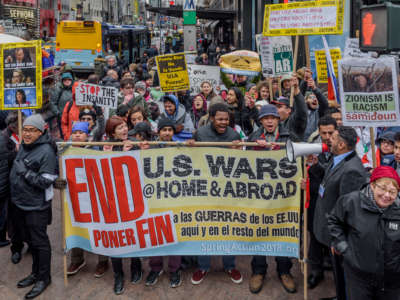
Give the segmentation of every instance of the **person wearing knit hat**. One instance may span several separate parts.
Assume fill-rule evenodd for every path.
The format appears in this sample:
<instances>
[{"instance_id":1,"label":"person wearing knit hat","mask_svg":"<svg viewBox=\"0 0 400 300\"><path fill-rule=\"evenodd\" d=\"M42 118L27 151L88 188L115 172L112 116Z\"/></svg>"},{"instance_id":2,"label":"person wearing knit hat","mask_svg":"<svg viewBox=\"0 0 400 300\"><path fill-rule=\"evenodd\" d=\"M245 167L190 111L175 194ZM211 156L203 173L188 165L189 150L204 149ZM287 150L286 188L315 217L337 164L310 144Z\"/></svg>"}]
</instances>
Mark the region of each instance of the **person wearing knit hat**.
<instances>
[{"instance_id":1,"label":"person wearing knit hat","mask_svg":"<svg viewBox=\"0 0 400 300\"><path fill-rule=\"evenodd\" d=\"M56 150L50 137L47 133L45 127L45 122L40 114L34 114L26 119L23 124L22 135L22 143L13 164L10 175L10 191L12 206L13 240L19 241L24 241L26 237L29 237L29 244L32 255L32 270L29 275L17 283L18 288L25 288L33 285L33 288L25 295L25 299L32 299L40 295L47 287L51 282L50 272L51 268L51 247L47 231L47 227L51 219L51 201L54 195L53 184L57 178L58 168L58 161L56 155ZM18 245L13 243L12 252L12 262L17 264L20 260L23 247L23 242Z\"/></svg>"},{"instance_id":2,"label":"person wearing knit hat","mask_svg":"<svg viewBox=\"0 0 400 300\"><path fill-rule=\"evenodd\" d=\"M75 122L72 128L71 139L74 142L86 142L88 138L89 132L89 123L87 122Z\"/></svg>"},{"instance_id":3,"label":"person wearing knit hat","mask_svg":"<svg viewBox=\"0 0 400 300\"><path fill-rule=\"evenodd\" d=\"M398 300L400 293L400 206L398 194L400 190L400 177L393 168L386 166L380 166L373 171L370 178L370 183L359 190L345 195L338 200L328 219L328 223L331 239L331 245L335 252L340 254L343 260L346 283L346 299L351 300L371 300L375 299ZM374 295L379 295L378 299Z\"/></svg>"}]
</instances>

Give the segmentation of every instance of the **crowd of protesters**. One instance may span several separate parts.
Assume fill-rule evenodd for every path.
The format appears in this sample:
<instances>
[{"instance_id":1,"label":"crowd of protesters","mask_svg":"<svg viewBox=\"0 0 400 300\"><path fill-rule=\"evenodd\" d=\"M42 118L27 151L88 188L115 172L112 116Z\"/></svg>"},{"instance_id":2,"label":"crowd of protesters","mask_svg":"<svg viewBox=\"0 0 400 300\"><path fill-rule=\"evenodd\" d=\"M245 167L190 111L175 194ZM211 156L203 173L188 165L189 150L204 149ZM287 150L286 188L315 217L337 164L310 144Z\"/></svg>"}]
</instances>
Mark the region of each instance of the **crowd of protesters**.
<instances>
[{"instance_id":1,"label":"crowd of protesters","mask_svg":"<svg viewBox=\"0 0 400 300\"><path fill-rule=\"evenodd\" d=\"M11 260L15 265L21 261L24 242L28 245L33 258L32 273L17 283L19 288L34 286L26 295L27 300L40 295L51 282L50 270L51 248L46 228L52 220L51 203L54 194L53 187L65 188L65 180L58 177L56 141L84 142L89 141L124 142L123 146L90 147L99 151L126 151L150 148L148 141L186 141L190 146L194 141L227 142L253 141L259 145L253 149L270 151L283 148L276 143L291 140L295 142L326 143L331 152L307 157L309 183L303 181L302 188L309 189L310 198L308 230L310 235L308 288L315 288L324 278L324 270L333 268L337 294L331 299L380 299L391 300L400 299L400 202L398 196L400 184L400 130L396 128L378 128L376 138L378 167L373 170L368 131L364 128L350 128L342 125L340 109L336 101L329 102L314 80L310 69L303 68L292 74L271 82L261 77L249 78L243 75L221 74L222 86L214 86L208 81L201 82L201 92L197 95L190 95L189 90L165 94L161 91L153 55L143 59L139 64L124 67L114 55L109 55L101 75L91 74L86 82L119 88L117 110L110 110L107 120L102 108L95 106L78 106L75 102L76 87L79 81L72 70L65 66L56 88L43 88L43 106L24 119L22 137L18 136L17 113L0 113L0 125L4 128L0 138L0 247L11 245ZM182 265L194 265L198 266L190 278L193 285L201 284L210 270L210 257L202 256L195 258L169 256L167 269L171 288L178 287L182 281ZM122 294L124 290L123 260L99 255L94 276L101 277L108 270L110 259L114 275L114 294ZM284 289L289 293L296 293L298 280L291 275L292 259L288 257L276 257L277 274ZM251 293L258 293L262 289L268 266L265 256L253 256L251 263L252 274L249 283ZM144 281L147 286L155 285L164 270L161 257L151 257L149 261L151 270ZM70 276L78 273L86 264L84 250L73 248L67 272ZM234 256L222 256L224 270L234 283L239 284L244 280L236 265ZM211 44L207 52L195 59L198 64L217 64L220 56L225 50ZM136 284L142 280L143 274L141 258L131 258L130 281ZM128 141L140 141L139 147L133 146ZM294 100L291 106L291 92ZM153 147L166 147L162 144Z\"/></svg>"}]
</instances>

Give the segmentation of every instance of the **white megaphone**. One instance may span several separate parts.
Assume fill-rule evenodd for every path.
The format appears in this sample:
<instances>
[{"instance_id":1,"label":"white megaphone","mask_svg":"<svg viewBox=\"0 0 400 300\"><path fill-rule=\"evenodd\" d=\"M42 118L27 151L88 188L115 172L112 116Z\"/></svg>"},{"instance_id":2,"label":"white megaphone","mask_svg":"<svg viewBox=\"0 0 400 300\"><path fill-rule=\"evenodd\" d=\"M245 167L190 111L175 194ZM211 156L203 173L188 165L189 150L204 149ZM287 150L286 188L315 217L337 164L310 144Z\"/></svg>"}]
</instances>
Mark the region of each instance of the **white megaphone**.
<instances>
[{"instance_id":1,"label":"white megaphone","mask_svg":"<svg viewBox=\"0 0 400 300\"><path fill-rule=\"evenodd\" d=\"M290 140L289 139L286 143L286 153L287 157L290 162L295 162L296 158L300 156L306 156L312 154L318 154L322 153L329 152L329 148L326 144L322 143L295 143Z\"/></svg>"}]
</instances>

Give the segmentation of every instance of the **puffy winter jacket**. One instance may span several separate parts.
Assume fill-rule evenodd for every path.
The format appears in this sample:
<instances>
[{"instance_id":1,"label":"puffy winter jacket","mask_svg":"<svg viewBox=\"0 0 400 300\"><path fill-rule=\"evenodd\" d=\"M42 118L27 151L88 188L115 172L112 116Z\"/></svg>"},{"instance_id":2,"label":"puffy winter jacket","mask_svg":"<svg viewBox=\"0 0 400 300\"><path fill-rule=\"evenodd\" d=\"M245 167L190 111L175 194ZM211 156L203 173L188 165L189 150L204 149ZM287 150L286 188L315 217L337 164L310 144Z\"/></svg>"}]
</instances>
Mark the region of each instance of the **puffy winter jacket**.
<instances>
[{"instance_id":1,"label":"puffy winter jacket","mask_svg":"<svg viewBox=\"0 0 400 300\"><path fill-rule=\"evenodd\" d=\"M57 83L56 87L53 93L51 93L51 101L55 106L57 109L57 114L60 115L64 112L64 108L69 101L72 100L72 90L73 82L70 87L69 85L68 87L64 86L62 82L58 82L60 83Z\"/></svg>"},{"instance_id":2,"label":"puffy winter jacket","mask_svg":"<svg viewBox=\"0 0 400 300\"><path fill-rule=\"evenodd\" d=\"M343 255L345 264L346 264L359 275L369 278L374 278L379 282L383 282L383 287L394 288L400 288L400 203L399 198L387 209L380 209L376 204L368 184L359 191L356 191L340 197L329 217L328 222L329 229L332 240L333 247Z\"/></svg>"},{"instance_id":3,"label":"puffy winter jacket","mask_svg":"<svg viewBox=\"0 0 400 300\"><path fill-rule=\"evenodd\" d=\"M31 144L26 144L22 143L15 160L10 175L11 202L22 210L28 211L43 210L49 208L51 204L52 185L57 176L57 161L56 150L48 134L46 132Z\"/></svg>"},{"instance_id":4,"label":"puffy winter jacket","mask_svg":"<svg viewBox=\"0 0 400 300\"><path fill-rule=\"evenodd\" d=\"M15 149L15 143L7 136L5 132L0 133L0 199L8 198L9 194L9 176L12 164L16 154Z\"/></svg>"}]
</instances>

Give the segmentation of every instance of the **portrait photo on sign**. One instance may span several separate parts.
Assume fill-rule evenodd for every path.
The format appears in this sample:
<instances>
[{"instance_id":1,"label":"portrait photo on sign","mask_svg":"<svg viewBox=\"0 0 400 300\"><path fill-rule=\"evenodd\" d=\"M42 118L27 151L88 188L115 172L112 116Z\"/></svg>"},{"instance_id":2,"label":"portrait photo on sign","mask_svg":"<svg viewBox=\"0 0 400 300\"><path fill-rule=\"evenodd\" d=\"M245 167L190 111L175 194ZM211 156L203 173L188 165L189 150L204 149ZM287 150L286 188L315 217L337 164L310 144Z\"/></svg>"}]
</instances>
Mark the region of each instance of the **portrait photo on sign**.
<instances>
[{"instance_id":1,"label":"portrait photo on sign","mask_svg":"<svg viewBox=\"0 0 400 300\"><path fill-rule=\"evenodd\" d=\"M32 107L36 106L36 89L34 88L20 88L18 89L5 89L4 92L4 106L8 108L13 108L13 107L17 108L22 107Z\"/></svg>"},{"instance_id":2,"label":"portrait photo on sign","mask_svg":"<svg viewBox=\"0 0 400 300\"><path fill-rule=\"evenodd\" d=\"M34 66L35 58L35 47L20 47L22 48L5 49L4 52L4 67L5 69L10 68L19 68L32 67Z\"/></svg>"},{"instance_id":3,"label":"portrait photo on sign","mask_svg":"<svg viewBox=\"0 0 400 300\"><path fill-rule=\"evenodd\" d=\"M35 86L36 79L35 76L35 68L18 68L14 69L5 69L4 72L4 79L5 87L8 88L31 87Z\"/></svg>"},{"instance_id":4,"label":"portrait photo on sign","mask_svg":"<svg viewBox=\"0 0 400 300\"><path fill-rule=\"evenodd\" d=\"M354 64L354 62L349 61L349 63L342 63L341 70L343 78L343 88L344 92L363 92L367 93L380 92L384 92L393 91L392 69L391 65L387 65L381 62L379 64L376 62L369 63L365 62L362 64Z\"/></svg>"}]
</instances>

